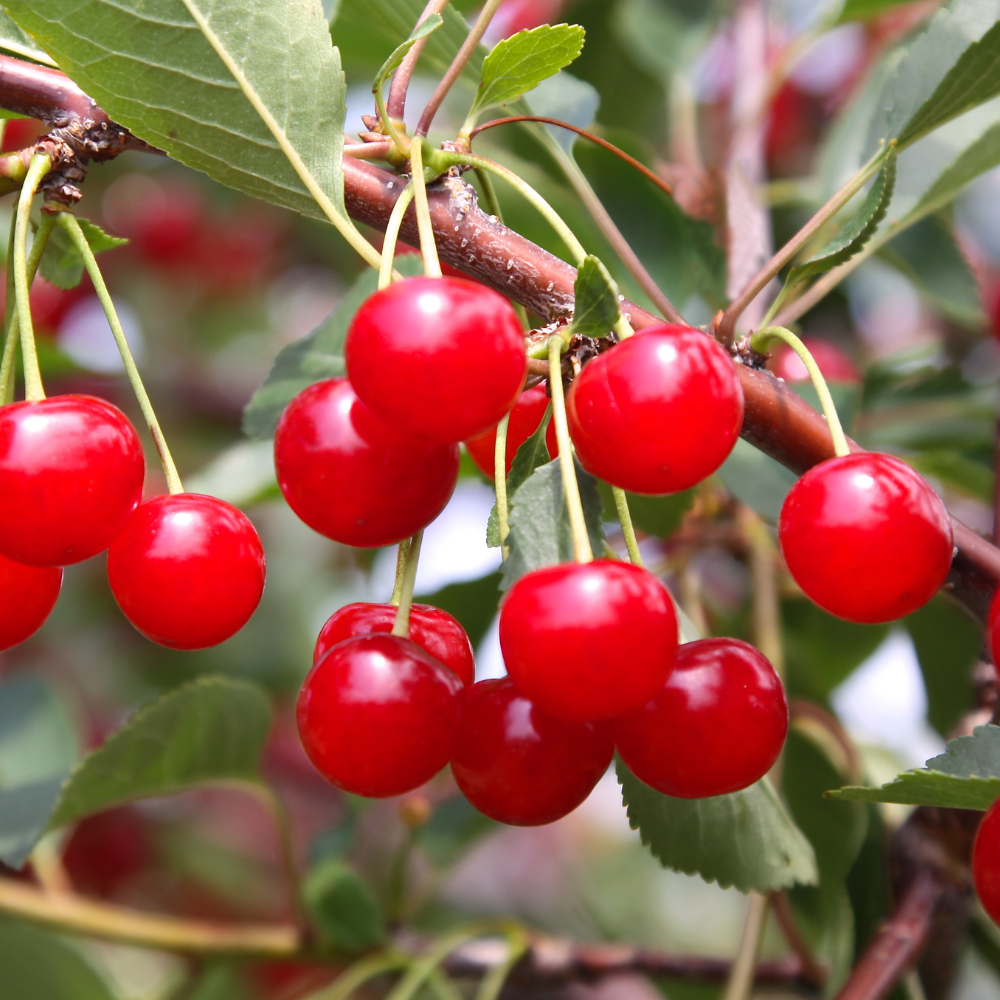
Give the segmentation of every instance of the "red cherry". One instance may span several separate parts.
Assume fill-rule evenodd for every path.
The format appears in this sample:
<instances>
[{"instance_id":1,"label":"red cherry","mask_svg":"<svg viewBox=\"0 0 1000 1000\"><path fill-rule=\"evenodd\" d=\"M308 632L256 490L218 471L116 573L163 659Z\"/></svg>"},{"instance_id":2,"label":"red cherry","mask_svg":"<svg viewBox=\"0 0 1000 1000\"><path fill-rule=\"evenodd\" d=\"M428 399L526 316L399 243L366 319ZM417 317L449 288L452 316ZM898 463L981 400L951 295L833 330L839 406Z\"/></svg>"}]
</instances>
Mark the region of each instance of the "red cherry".
<instances>
[{"instance_id":1,"label":"red cherry","mask_svg":"<svg viewBox=\"0 0 1000 1000\"><path fill-rule=\"evenodd\" d=\"M461 683L455 674L410 640L388 635L367 635L346 640L335 646L315 665L303 684L297 703L298 729L305 751L320 773L341 790L376 798L402 794L423 785L445 766L451 756L459 716Z\"/></svg>"},{"instance_id":2,"label":"red cherry","mask_svg":"<svg viewBox=\"0 0 1000 1000\"><path fill-rule=\"evenodd\" d=\"M678 649L673 671L661 691L643 706L616 719L613 724L617 746L623 761L642 781L661 792L678 798L699 798L730 793L751 785L770 770L783 746L788 726L788 708L784 689L770 662L755 648L737 639L712 638L686 643Z\"/></svg>"},{"instance_id":3,"label":"red cherry","mask_svg":"<svg viewBox=\"0 0 1000 1000\"><path fill-rule=\"evenodd\" d=\"M995 802L986 812L978 828L972 852L972 873L975 890L983 907L994 923L1000 923L1000 802Z\"/></svg>"},{"instance_id":4,"label":"red cherry","mask_svg":"<svg viewBox=\"0 0 1000 1000\"><path fill-rule=\"evenodd\" d=\"M141 498L144 470L143 453L134 427L120 410L102 399L81 395L65 395L32 402L18 402L0 408L0 552L15 561L38 566L59 566L81 561L102 552L121 531Z\"/></svg>"},{"instance_id":5,"label":"red cherry","mask_svg":"<svg viewBox=\"0 0 1000 1000\"><path fill-rule=\"evenodd\" d=\"M251 522L242 512L219 498L190 493L156 497L140 505L109 549L107 570L111 589L124 615L148 639L170 648L192 650L217 645L242 628L258 605L264 588L265 560L262 544Z\"/></svg>"},{"instance_id":6,"label":"red cherry","mask_svg":"<svg viewBox=\"0 0 1000 1000\"><path fill-rule=\"evenodd\" d=\"M1000 655L1000 589L998 589L991 603L987 617L987 639L994 664Z\"/></svg>"},{"instance_id":7,"label":"red cherry","mask_svg":"<svg viewBox=\"0 0 1000 1000\"><path fill-rule=\"evenodd\" d=\"M364 301L348 330L345 353L348 374L359 396L382 420L441 441L456 442L484 432L498 423L516 401L527 370L522 328L516 313L506 299L482 285L464 279L414 277L393 284Z\"/></svg>"},{"instance_id":8,"label":"red cherry","mask_svg":"<svg viewBox=\"0 0 1000 1000\"><path fill-rule=\"evenodd\" d=\"M469 638L461 624L443 609L415 602L411 607L409 622L409 639L454 672L466 686L473 684L475 671L474 653ZM398 608L390 604L352 603L338 610L327 620L320 632L315 646L313 659L314 665L335 645L349 638L375 633L386 634L391 632Z\"/></svg>"},{"instance_id":9,"label":"red cherry","mask_svg":"<svg viewBox=\"0 0 1000 1000\"><path fill-rule=\"evenodd\" d=\"M599 560L586 564L567 563L536 570L519 579L509 591L500 612L499 635L503 656L513 682L539 709L558 718L579 721L608 718L642 705L662 687L672 667L677 644L677 622L671 597L659 580L643 568L622 562Z\"/></svg>"},{"instance_id":10,"label":"red cherry","mask_svg":"<svg viewBox=\"0 0 1000 1000\"><path fill-rule=\"evenodd\" d=\"M549 402L544 385L539 385L521 393L519 398L511 412L508 425L506 447L506 473L510 473L512 463L518 449L538 429ZM494 457L497 429L495 425L490 431L464 441L465 446L476 465L491 480L494 476ZM554 421L550 419L546 432L546 442L550 456L554 458L558 455L558 445L556 441Z\"/></svg>"},{"instance_id":11,"label":"red cherry","mask_svg":"<svg viewBox=\"0 0 1000 1000\"><path fill-rule=\"evenodd\" d=\"M310 527L333 540L354 546L377 547L396 543L429 524L444 509L458 479L458 449L383 423L359 400L347 379L331 379L312 385L298 394L284 411L275 434L275 460L279 485L292 510Z\"/></svg>"},{"instance_id":12,"label":"red cherry","mask_svg":"<svg viewBox=\"0 0 1000 1000\"><path fill-rule=\"evenodd\" d=\"M476 809L495 820L512 825L533 826L550 823L568 814L586 799L611 762L615 746L607 724L563 721L543 714L506 679L481 681L463 692L462 711L452 762L452 772L461 791Z\"/></svg>"},{"instance_id":13,"label":"red cherry","mask_svg":"<svg viewBox=\"0 0 1000 1000\"><path fill-rule=\"evenodd\" d=\"M61 588L63 573L62 568L28 566L8 559L0 554L0 651L8 649L26 640L43 624L53 609Z\"/></svg>"},{"instance_id":14,"label":"red cherry","mask_svg":"<svg viewBox=\"0 0 1000 1000\"><path fill-rule=\"evenodd\" d=\"M744 404L741 387L731 358L717 342L698 330L680 325L661 324L644 330L591 360L571 385L567 399L568 426L581 463L590 472L610 483L636 493L665 494L689 488L713 473L729 455L742 427Z\"/></svg>"},{"instance_id":15,"label":"red cherry","mask_svg":"<svg viewBox=\"0 0 1000 1000\"><path fill-rule=\"evenodd\" d=\"M831 342L818 338L804 338L803 342L809 351L824 377L829 381L856 384L861 383L861 375L853 360L839 347ZM790 383L803 383L811 381L804 363L788 345L781 345L772 356L769 366L775 375Z\"/></svg>"},{"instance_id":16,"label":"red cherry","mask_svg":"<svg viewBox=\"0 0 1000 1000\"><path fill-rule=\"evenodd\" d=\"M805 473L794 485L784 501L779 520L779 543L789 571L806 595L830 614L859 623L881 623L898 619L922 607L944 583L951 564L953 545L951 522L944 504L917 472L895 457L876 453L858 453L822 462Z\"/></svg>"}]
</instances>

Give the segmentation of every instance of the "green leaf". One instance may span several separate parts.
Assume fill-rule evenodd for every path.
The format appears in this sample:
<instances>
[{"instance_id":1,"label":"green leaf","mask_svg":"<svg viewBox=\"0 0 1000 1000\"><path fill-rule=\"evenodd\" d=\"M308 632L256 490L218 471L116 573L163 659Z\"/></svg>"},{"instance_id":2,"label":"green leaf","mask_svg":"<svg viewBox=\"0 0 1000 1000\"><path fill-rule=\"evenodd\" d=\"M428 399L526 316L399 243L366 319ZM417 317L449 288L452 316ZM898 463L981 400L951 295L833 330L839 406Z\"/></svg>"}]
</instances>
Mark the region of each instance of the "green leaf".
<instances>
[{"instance_id":1,"label":"green leaf","mask_svg":"<svg viewBox=\"0 0 1000 1000\"><path fill-rule=\"evenodd\" d=\"M307 874L303 887L303 899L310 917L324 944L349 952L360 952L377 947L385 938L386 930L383 913L371 889L350 866L335 857L324 861Z\"/></svg>"},{"instance_id":2,"label":"green leaf","mask_svg":"<svg viewBox=\"0 0 1000 1000\"><path fill-rule=\"evenodd\" d=\"M943 736L951 731L964 713L973 707L972 667L979 658L983 640L982 626L955 603L940 595L905 619L904 624L913 641L927 693L928 703L928 720Z\"/></svg>"},{"instance_id":3,"label":"green leaf","mask_svg":"<svg viewBox=\"0 0 1000 1000\"><path fill-rule=\"evenodd\" d=\"M5 9L108 114L138 136L182 162L237 190L307 215L323 217L315 197L320 196L343 218L342 155L346 84L319 0L291 3L281 0L256 0L251 7L242 0L98 0L69 4L62 0L5 0Z\"/></svg>"},{"instance_id":4,"label":"green leaf","mask_svg":"<svg viewBox=\"0 0 1000 1000\"><path fill-rule=\"evenodd\" d=\"M907 456L907 462L925 476L937 478L957 490L988 504L993 500L995 489L995 474L992 468L984 461L946 449L934 449Z\"/></svg>"},{"instance_id":5,"label":"green leaf","mask_svg":"<svg viewBox=\"0 0 1000 1000\"><path fill-rule=\"evenodd\" d=\"M568 72L563 71L546 80L532 91L524 100L530 113L567 122L581 128L591 128L600 102L600 97L592 85L575 77ZM544 125L545 129L562 151L568 155L578 137L576 133L558 126Z\"/></svg>"},{"instance_id":6,"label":"green leaf","mask_svg":"<svg viewBox=\"0 0 1000 1000\"><path fill-rule=\"evenodd\" d=\"M719 476L728 491L770 523L776 524L785 498L797 479L796 475L776 461L741 438L737 440L733 450L718 471Z\"/></svg>"},{"instance_id":7,"label":"green leaf","mask_svg":"<svg viewBox=\"0 0 1000 1000\"><path fill-rule=\"evenodd\" d=\"M892 781L878 788L847 786L827 793L831 798L863 801L896 803L980 810L987 810L1000 795L1000 727L991 724L975 727L973 734L949 741L944 753L927 761L926 767L905 772Z\"/></svg>"},{"instance_id":8,"label":"green leaf","mask_svg":"<svg viewBox=\"0 0 1000 1000\"><path fill-rule=\"evenodd\" d=\"M890 149L883 165L860 207L838 236L816 254L792 266L789 270L786 288L832 269L848 260L860 251L873 235L887 212L892 197L896 176L896 154L894 149Z\"/></svg>"},{"instance_id":9,"label":"green leaf","mask_svg":"<svg viewBox=\"0 0 1000 1000\"><path fill-rule=\"evenodd\" d=\"M912 1L910 0L846 0L838 16L836 23L838 24L856 20L867 20L875 17L885 11Z\"/></svg>"},{"instance_id":10,"label":"green leaf","mask_svg":"<svg viewBox=\"0 0 1000 1000\"><path fill-rule=\"evenodd\" d=\"M695 489L667 495L655 496L625 492L634 527L643 532L664 539L669 538L680 526L685 516L692 506L695 498ZM616 509L611 487L606 483L599 481L598 488L605 509L610 517L614 517Z\"/></svg>"},{"instance_id":11,"label":"green leaf","mask_svg":"<svg viewBox=\"0 0 1000 1000\"><path fill-rule=\"evenodd\" d=\"M306 387L320 380L344 376L346 370L343 355L347 331L357 309L377 288L377 274L367 268L357 279L337 307L317 329L298 341L285 347L277 356L268 377L244 410L243 429L248 436L263 439L272 437L282 412L293 397ZM409 255L396 260L396 268L403 276L423 273L420 258L416 255Z\"/></svg>"},{"instance_id":12,"label":"green leaf","mask_svg":"<svg viewBox=\"0 0 1000 1000\"><path fill-rule=\"evenodd\" d=\"M57 937L39 929L5 919L0 922L0 996L18 1000L115 1000L115 995L78 950Z\"/></svg>"},{"instance_id":13,"label":"green leaf","mask_svg":"<svg viewBox=\"0 0 1000 1000\"><path fill-rule=\"evenodd\" d=\"M443 20L440 14L432 13L414 29L407 39L399 45L395 49L382 65L375 78L372 89L374 94L380 94L385 83L389 77L400 64L407 53L417 41L428 36L443 25Z\"/></svg>"},{"instance_id":14,"label":"green leaf","mask_svg":"<svg viewBox=\"0 0 1000 1000\"><path fill-rule=\"evenodd\" d=\"M658 792L639 781L619 759L616 769L631 827L639 831L642 841L665 867L702 877L705 881L718 883L722 887L735 886L740 892L781 890L796 883L813 884L818 879L814 852L805 835L795 826L767 778L737 793L702 799L678 799Z\"/></svg>"},{"instance_id":15,"label":"green leaf","mask_svg":"<svg viewBox=\"0 0 1000 1000\"><path fill-rule=\"evenodd\" d=\"M268 441L241 441L217 455L210 463L191 476L184 477L187 491L215 496L239 507L250 505L277 496L279 492L275 474L273 444Z\"/></svg>"},{"instance_id":16,"label":"green leaf","mask_svg":"<svg viewBox=\"0 0 1000 1000\"><path fill-rule=\"evenodd\" d=\"M499 570L478 579L449 584L434 593L418 595L420 601L445 610L459 621L466 632L473 647L476 648L485 636L496 613L500 595L499 587L501 576Z\"/></svg>"},{"instance_id":17,"label":"green leaf","mask_svg":"<svg viewBox=\"0 0 1000 1000\"><path fill-rule=\"evenodd\" d=\"M76 287L81 281L84 269L84 262L68 234L61 226L56 226L52 231L41 258L40 269L44 278L56 286L65 290ZM80 227L94 255L128 244L128 239L111 236L106 233L98 226L85 219L79 218Z\"/></svg>"},{"instance_id":18,"label":"green leaf","mask_svg":"<svg viewBox=\"0 0 1000 1000\"><path fill-rule=\"evenodd\" d=\"M501 589L505 591L524 574L543 567L573 560L574 553L563 488L559 457L535 470L509 500L510 504L508 543L511 551L502 569ZM576 471L590 543L596 553L602 553L604 537L602 503L596 487L596 480L577 463Z\"/></svg>"},{"instance_id":19,"label":"green leaf","mask_svg":"<svg viewBox=\"0 0 1000 1000\"><path fill-rule=\"evenodd\" d=\"M218 963L209 966L198 977L196 982L191 988L191 992L182 994L186 1000L250 1000L251 995L238 967L227 963Z\"/></svg>"},{"instance_id":20,"label":"green leaf","mask_svg":"<svg viewBox=\"0 0 1000 1000\"><path fill-rule=\"evenodd\" d=\"M523 30L499 42L484 60L481 85L469 114L469 120L474 121L483 111L515 100L570 64L581 52L584 40L584 29L578 25L544 25L531 29Z\"/></svg>"},{"instance_id":21,"label":"green leaf","mask_svg":"<svg viewBox=\"0 0 1000 1000\"><path fill-rule=\"evenodd\" d=\"M50 687L39 677L29 674L16 674L0 685L0 861L16 869L22 865L45 827L63 784L76 761L79 749L75 731L65 708Z\"/></svg>"},{"instance_id":22,"label":"green leaf","mask_svg":"<svg viewBox=\"0 0 1000 1000\"><path fill-rule=\"evenodd\" d=\"M506 479L506 489L509 509L513 502L514 494L536 469L551 461L546 442L546 434L551 416L551 405L547 410L537 430L519 446ZM487 530L487 547L499 547L501 543L496 505L494 504L488 519Z\"/></svg>"},{"instance_id":23,"label":"green leaf","mask_svg":"<svg viewBox=\"0 0 1000 1000\"><path fill-rule=\"evenodd\" d=\"M573 333L590 337L605 337L620 316L619 288L601 261L593 255L588 255L579 266L574 286L574 312L571 327Z\"/></svg>"},{"instance_id":24,"label":"green leaf","mask_svg":"<svg viewBox=\"0 0 1000 1000\"><path fill-rule=\"evenodd\" d=\"M66 782L48 826L52 829L116 805L142 798L170 794L218 780L257 780L259 760L270 729L271 713L268 699L259 687L244 681L218 677L203 677L166 694L137 712L99 748L84 758Z\"/></svg>"},{"instance_id":25,"label":"green leaf","mask_svg":"<svg viewBox=\"0 0 1000 1000\"><path fill-rule=\"evenodd\" d=\"M14 22L4 10L0 7L0 48L17 56L54 66L55 62L26 35Z\"/></svg>"}]
</instances>

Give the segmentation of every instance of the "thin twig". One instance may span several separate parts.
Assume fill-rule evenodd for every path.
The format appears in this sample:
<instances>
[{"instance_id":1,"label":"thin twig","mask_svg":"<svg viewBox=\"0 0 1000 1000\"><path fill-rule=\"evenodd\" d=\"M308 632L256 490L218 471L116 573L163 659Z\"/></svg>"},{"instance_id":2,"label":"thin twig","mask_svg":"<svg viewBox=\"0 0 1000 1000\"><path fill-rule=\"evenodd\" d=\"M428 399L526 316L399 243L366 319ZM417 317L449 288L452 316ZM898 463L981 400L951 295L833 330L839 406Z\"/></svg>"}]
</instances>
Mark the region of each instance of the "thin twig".
<instances>
[{"instance_id":1,"label":"thin twig","mask_svg":"<svg viewBox=\"0 0 1000 1000\"><path fill-rule=\"evenodd\" d=\"M443 77L437 86L421 115L415 132L416 136L426 136L434 117L451 88L461 73L483 36L502 0L487 0L463 44Z\"/></svg>"},{"instance_id":2,"label":"thin twig","mask_svg":"<svg viewBox=\"0 0 1000 1000\"><path fill-rule=\"evenodd\" d=\"M401 121L404 117L407 92L417 62L430 36L425 36L416 41L404 57L394 74L386 103L387 115ZM450 0L429 0L414 27L414 31L432 14L441 13Z\"/></svg>"},{"instance_id":3,"label":"thin twig","mask_svg":"<svg viewBox=\"0 0 1000 1000\"><path fill-rule=\"evenodd\" d=\"M749 895L748 908L740 946L721 1000L748 1000L753 986L759 948L767 914L768 897L752 891Z\"/></svg>"}]
</instances>

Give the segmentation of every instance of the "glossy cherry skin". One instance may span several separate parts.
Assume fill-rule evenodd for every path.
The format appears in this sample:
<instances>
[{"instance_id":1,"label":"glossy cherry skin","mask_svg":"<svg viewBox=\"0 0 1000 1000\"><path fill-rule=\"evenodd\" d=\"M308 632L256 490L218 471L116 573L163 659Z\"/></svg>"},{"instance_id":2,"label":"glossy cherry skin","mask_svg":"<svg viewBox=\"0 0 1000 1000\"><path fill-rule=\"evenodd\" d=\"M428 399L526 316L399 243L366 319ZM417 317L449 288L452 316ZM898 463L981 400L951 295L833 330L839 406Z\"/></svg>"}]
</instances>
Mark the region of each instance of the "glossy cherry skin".
<instances>
[{"instance_id":1,"label":"glossy cherry skin","mask_svg":"<svg viewBox=\"0 0 1000 1000\"><path fill-rule=\"evenodd\" d=\"M461 682L455 674L410 640L388 635L368 635L349 639L331 648L306 677L297 702L297 723L303 746L312 763L329 781L346 792L378 798L406 793L427 782L445 766L452 754L459 717Z\"/></svg>"},{"instance_id":2,"label":"glossy cherry skin","mask_svg":"<svg viewBox=\"0 0 1000 1000\"><path fill-rule=\"evenodd\" d=\"M226 640L246 624L260 602L265 580L265 558L262 543L253 525L242 512L219 498L191 493L155 497L139 506L108 552L108 578L114 597L126 617L144 636L161 645L180 650L204 649Z\"/></svg>"},{"instance_id":3,"label":"glossy cherry skin","mask_svg":"<svg viewBox=\"0 0 1000 1000\"><path fill-rule=\"evenodd\" d=\"M545 714L520 693L509 678L481 681L463 692L461 717L452 762L452 772L459 787L473 807L491 818L510 825L535 826L550 823L565 816L584 801L610 765L615 745L608 723L562 721Z\"/></svg>"},{"instance_id":4,"label":"glossy cherry skin","mask_svg":"<svg viewBox=\"0 0 1000 1000\"><path fill-rule=\"evenodd\" d=\"M752 785L770 770L781 750L788 730L788 707L784 687L770 663L754 646L732 638L712 638L686 643L678 648L673 671L660 692L642 707L616 718L612 724L620 757L639 779L665 794L681 798L699 798L730 793Z\"/></svg>"},{"instance_id":5,"label":"glossy cherry skin","mask_svg":"<svg viewBox=\"0 0 1000 1000\"><path fill-rule=\"evenodd\" d=\"M440 441L457 442L482 433L494 426L515 404L527 370L522 326L511 305L498 293L466 279L414 277L398 281L367 299L356 313L346 337L345 356L347 371L360 399L385 421Z\"/></svg>"},{"instance_id":6,"label":"glossy cherry skin","mask_svg":"<svg viewBox=\"0 0 1000 1000\"><path fill-rule=\"evenodd\" d=\"M1000 802L994 802L981 820L974 843L972 855L972 873L975 890L983 907L994 923L1000 924Z\"/></svg>"},{"instance_id":7,"label":"glossy cherry skin","mask_svg":"<svg viewBox=\"0 0 1000 1000\"><path fill-rule=\"evenodd\" d=\"M590 472L615 486L638 493L665 494L687 489L713 473L731 452L743 424L744 402L738 376L728 352L703 332L680 325L663 324L645 329L590 361L571 385L567 398L568 427L582 465Z\"/></svg>"},{"instance_id":8,"label":"glossy cherry skin","mask_svg":"<svg viewBox=\"0 0 1000 1000\"><path fill-rule=\"evenodd\" d=\"M598 560L585 564L568 563L536 570L519 579L508 593L500 612L499 635L502 652L510 677L522 693L548 715L572 721L587 721L609 718L642 705L663 686L672 668L678 640L676 615L670 595L658 579L644 569L623 562Z\"/></svg>"},{"instance_id":9,"label":"glossy cherry skin","mask_svg":"<svg viewBox=\"0 0 1000 1000\"><path fill-rule=\"evenodd\" d=\"M779 542L788 569L805 594L830 614L859 623L882 623L900 618L922 607L944 583L952 560L953 539L950 519L942 501L917 472L895 457L876 453L858 453L822 462L808 471L795 483L784 502L779 519Z\"/></svg>"},{"instance_id":10,"label":"glossy cherry skin","mask_svg":"<svg viewBox=\"0 0 1000 1000\"><path fill-rule=\"evenodd\" d=\"M995 593L988 612L986 626L986 637L994 664L1000 654L1000 588Z\"/></svg>"},{"instance_id":11,"label":"glossy cherry skin","mask_svg":"<svg viewBox=\"0 0 1000 1000\"><path fill-rule=\"evenodd\" d=\"M57 567L42 567L30 566L15 562L0 555L0 651L8 649L26 640L42 625L52 611L61 589L63 570Z\"/></svg>"},{"instance_id":12,"label":"glossy cherry skin","mask_svg":"<svg viewBox=\"0 0 1000 1000\"><path fill-rule=\"evenodd\" d=\"M539 385L523 392L511 412L508 425L506 445L506 473L510 473L511 466L518 449L538 429L549 403L544 385ZM497 428L493 428L485 433L464 441L465 446L476 465L491 480L494 476L494 458ZM554 422L550 418L545 437L550 457L556 457L558 453Z\"/></svg>"},{"instance_id":13,"label":"glossy cherry skin","mask_svg":"<svg viewBox=\"0 0 1000 1000\"><path fill-rule=\"evenodd\" d=\"M415 602L411 607L409 622L409 638L456 674L465 686L474 683L475 665L473 650L469 638L461 624L443 609ZM352 603L338 610L325 623L318 636L314 651L313 662L317 662L335 645L349 638L361 635L391 633L398 607L388 604Z\"/></svg>"},{"instance_id":14,"label":"glossy cherry skin","mask_svg":"<svg viewBox=\"0 0 1000 1000\"><path fill-rule=\"evenodd\" d=\"M15 561L38 566L59 566L78 562L102 552L122 530L141 498L144 473L143 452L135 429L123 412L104 400L84 395L64 395L33 402L18 402L0 408L0 552Z\"/></svg>"},{"instance_id":15,"label":"glossy cherry skin","mask_svg":"<svg viewBox=\"0 0 1000 1000\"><path fill-rule=\"evenodd\" d=\"M426 526L443 510L456 484L459 463L457 446L443 444L384 423L358 399L348 379L332 379L314 384L298 394L284 411L275 434L275 461L279 486L293 511L311 528L333 540L354 546L377 547L396 543Z\"/></svg>"}]
</instances>

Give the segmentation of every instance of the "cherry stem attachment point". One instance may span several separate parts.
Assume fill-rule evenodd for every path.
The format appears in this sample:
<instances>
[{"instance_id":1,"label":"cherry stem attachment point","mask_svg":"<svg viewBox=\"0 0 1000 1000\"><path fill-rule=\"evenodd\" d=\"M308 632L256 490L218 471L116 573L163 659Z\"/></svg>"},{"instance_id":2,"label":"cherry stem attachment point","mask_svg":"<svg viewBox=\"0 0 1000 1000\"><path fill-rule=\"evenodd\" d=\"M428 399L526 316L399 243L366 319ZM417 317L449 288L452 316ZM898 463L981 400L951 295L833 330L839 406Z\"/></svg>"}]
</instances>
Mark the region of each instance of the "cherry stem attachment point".
<instances>
[{"instance_id":1,"label":"cherry stem attachment point","mask_svg":"<svg viewBox=\"0 0 1000 1000\"><path fill-rule=\"evenodd\" d=\"M843 457L850 454L850 449L826 381L809 351L798 337L788 329L778 326L768 326L757 331L750 337L750 346L757 353L766 354L768 344L774 340L781 340L793 350L805 365L817 393L830 430L834 450L836 457Z\"/></svg>"},{"instance_id":2,"label":"cherry stem attachment point","mask_svg":"<svg viewBox=\"0 0 1000 1000\"><path fill-rule=\"evenodd\" d=\"M424 140L418 135L413 141L410 149L412 178L415 195L415 202L421 255L423 259L425 274L430 277L442 277L442 271L438 257L426 190L423 162L423 150Z\"/></svg>"},{"instance_id":3,"label":"cherry stem attachment point","mask_svg":"<svg viewBox=\"0 0 1000 1000\"><path fill-rule=\"evenodd\" d=\"M29 298L30 292L27 268L27 240L32 202L42 180L52 167L51 157L43 153L36 153L32 158L19 198L16 211L13 263L16 309L19 324L25 385L25 398L30 401L42 400L45 396L35 343Z\"/></svg>"},{"instance_id":4,"label":"cherry stem attachment point","mask_svg":"<svg viewBox=\"0 0 1000 1000\"><path fill-rule=\"evenodd\" d=\"M508 558L509 550L506 541L509 531L508 498L506 488L506 449L507 437L510 414L508 412L497 426L494 453L494 479L498 528L501 545L501 551L503 562Z\"/></svg>"},{"instance_id":5,"label":"cherry stem attachment point","mask_svg":"<svg viewBox=\"0 0 1000 1000\"><path fill-rule=\"evenodd\" d=\"M634 565L642 567L643 563L632 521L625 491L618 487L612 486L612 492L630 561Z\"/></svg>"},{"instance_id":6,"label":"cherry stem attachment point","mask_svg":"<svg viewBox=\"0 0 1000 1000\"><path fill-rule=\"evenodd\" d=\"M406 551L404 568L397 612L391 632L394 636L406 638L409 634L409 622L415 581L423 533L423 529L412 536Z\"/></svg>"},{"instance_id":7,"label":"cherry stem attachment point","mask_svg":"<svg viewBox=\"0 0 1000 1000\"><path fill-rule=\"evenodd\" d=\"M140 376L111 297L94 255L77 219L70 212L60 212L57 217L58 224L66 231L82 259L103 309L122 358L126 373L149 429L161 461L170 495L185 492L162 430Z\"/></svg>"},{"instance_id":8,"label":"cherry stem attachment point","mask_svg":"<svg viewBox=\"0 0 1000 1000\"><path fill-rule=\"evenodd\" d=\"M19 319L15 308L14 295L9 298L8 327L4 345L3 357L0 361L0 405L12 401L14 385L13 373L19 332ZM55 218L48 214L43 214L26 262L29 291L51 232L55 225ZM14 282L12 274L10 285Z\"/></svg>"},{"instance_id":9,"label":"cherry stem attachment point","mask_svg":"<svg viewBox=\"0 0 1000 1000\"><path fill-rule=\"evenodd\" d=\"M382 290L389 286L393 279L393 267L396 247L399 231L406 211L415 196L415 187L411 180L406 186L397 199L394 205L387 224L382 250L382 261L378 276L378 289Z\"/></svg>"},{"instance_id":10,"label":"cherry stem attachment point","mask_svg":"<svg viewBox=\"0 0 1000 1000\"><path fill-rule=\"evenodd\" d=\"M579 563L588 563L594 559L590 542L575 470L574 453L569 433L563 388L560 356L565 343L561 337L553 336L549 338L549 378L560 464L567 510L573 543L575 560Z\"/></svg>"}]
</instances>

